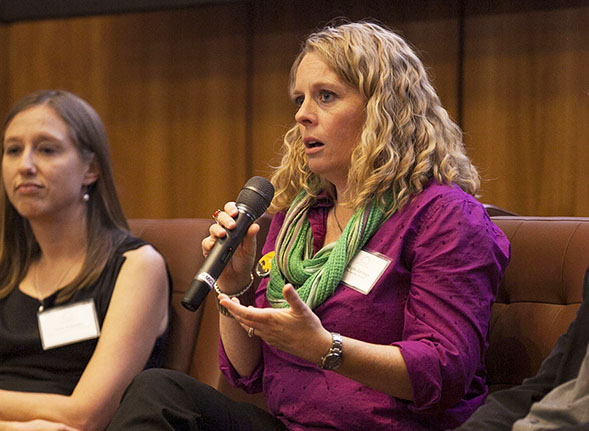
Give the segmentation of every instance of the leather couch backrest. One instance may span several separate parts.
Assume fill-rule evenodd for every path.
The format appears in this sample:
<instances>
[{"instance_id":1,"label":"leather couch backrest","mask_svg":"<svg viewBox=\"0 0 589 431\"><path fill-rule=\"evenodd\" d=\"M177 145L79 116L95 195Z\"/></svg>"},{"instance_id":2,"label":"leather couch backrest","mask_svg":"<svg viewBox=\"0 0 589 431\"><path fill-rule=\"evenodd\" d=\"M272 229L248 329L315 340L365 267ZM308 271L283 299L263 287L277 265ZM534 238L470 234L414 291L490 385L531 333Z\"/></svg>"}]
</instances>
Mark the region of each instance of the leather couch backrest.
<instances>
[{"instance_id":1,"label":"leather couch backrest","mask_svg":"<svg viewBox=\"0 0 589 431\"><path fill-rule=\"evenodd\" d=\"M133 233L149 242L162 253L166 260L172 277L173 288L171 301L172 305L170 324L170 343L165 360L166 367L188 373L193 354L203 310L199 309L193 313L183 309L180 302L193 277L203 261L200 243L207 233L211 221L203 219L130 219L129 223Z\"/></svg>"},{"instance_id":2,"label":"leather couch backrest","mask_svg":"<svg viewBox=\"0 0 589 431\"><path fill-rule=\"evenodd\" d=\"M581 303L583 277L589 264L589 218L533 217L507 216L503 217L493 217L493 221L502 229L511 242L512 257L501 285L492 312L487 360L488 380L491 391L518 384L525 378L535 374L544 358L550 353L558 337L567 330Z\"/></svg>"}]
</instances>

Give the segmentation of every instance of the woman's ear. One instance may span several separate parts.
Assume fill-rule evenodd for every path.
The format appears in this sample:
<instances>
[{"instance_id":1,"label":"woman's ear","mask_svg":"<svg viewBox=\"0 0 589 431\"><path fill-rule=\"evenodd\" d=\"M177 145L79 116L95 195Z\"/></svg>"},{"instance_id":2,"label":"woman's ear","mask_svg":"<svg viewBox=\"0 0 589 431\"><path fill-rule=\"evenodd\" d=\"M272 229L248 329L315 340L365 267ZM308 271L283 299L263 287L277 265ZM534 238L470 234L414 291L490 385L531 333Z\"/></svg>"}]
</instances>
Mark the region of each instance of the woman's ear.
<instances>
[{"instance_id":1,"label":"woman's ear","mask_svg":"<svg viewBox=\"0 0 589 431\"><path fill-rule=\"evenodd\" d=\"M88 163L84 178L83 185L88 186L94 183L98 180L99 176L99 171L98 164L93 153Z\"/></svg>"}]
</instances>

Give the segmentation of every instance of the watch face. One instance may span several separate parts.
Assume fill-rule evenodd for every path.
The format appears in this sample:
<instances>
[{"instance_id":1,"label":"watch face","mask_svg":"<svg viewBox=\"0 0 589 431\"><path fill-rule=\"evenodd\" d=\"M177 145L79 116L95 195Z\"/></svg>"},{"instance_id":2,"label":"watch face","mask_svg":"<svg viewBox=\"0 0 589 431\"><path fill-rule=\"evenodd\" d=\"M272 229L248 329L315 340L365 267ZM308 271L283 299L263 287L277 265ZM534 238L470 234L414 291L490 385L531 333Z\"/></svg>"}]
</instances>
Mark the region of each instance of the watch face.
<instances>
[{"instance_id":1,"label":"watch face","mask_svg":"<svg viewBox=\"0 0 589 431\"><path fill-rule=\"evenodd\" d=\"M327 355L326 355L323 361L322 366L324 369L331 370L338 368L341 364L342 357L340 354L336 353L331 353Z\"/></svg>"}]
</instances>

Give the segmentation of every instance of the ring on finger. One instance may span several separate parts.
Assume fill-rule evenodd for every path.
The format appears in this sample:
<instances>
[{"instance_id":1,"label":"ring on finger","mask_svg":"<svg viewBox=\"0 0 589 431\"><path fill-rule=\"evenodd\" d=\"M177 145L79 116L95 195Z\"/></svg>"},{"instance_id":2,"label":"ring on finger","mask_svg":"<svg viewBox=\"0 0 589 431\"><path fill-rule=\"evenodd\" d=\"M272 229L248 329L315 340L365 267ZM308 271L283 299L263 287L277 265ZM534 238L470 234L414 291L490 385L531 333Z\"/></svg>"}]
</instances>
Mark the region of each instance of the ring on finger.
<instances>
[{"instance_id":1,"label":"ring on finger","mask_svg":"<svg viewBox=\"0 0 589 431\"><path fill-rule=\"evenodd\" d=\"M213 213L212 217L215 221L215 222L219 223L218 222L217 218L221 212L221 209L218 209Z\"/></svg>"},{"instance_id":2,"label":"ring on finger","mask_svg":"<svg viewBox=\"0 0 589 431\"><path fill-rule=\"evenodd\" d=\"M254 333L255 329L252 327L250 327L247 334L248 336L248 337L252 338L255 334Z\"/></svg>"}]
</instances>

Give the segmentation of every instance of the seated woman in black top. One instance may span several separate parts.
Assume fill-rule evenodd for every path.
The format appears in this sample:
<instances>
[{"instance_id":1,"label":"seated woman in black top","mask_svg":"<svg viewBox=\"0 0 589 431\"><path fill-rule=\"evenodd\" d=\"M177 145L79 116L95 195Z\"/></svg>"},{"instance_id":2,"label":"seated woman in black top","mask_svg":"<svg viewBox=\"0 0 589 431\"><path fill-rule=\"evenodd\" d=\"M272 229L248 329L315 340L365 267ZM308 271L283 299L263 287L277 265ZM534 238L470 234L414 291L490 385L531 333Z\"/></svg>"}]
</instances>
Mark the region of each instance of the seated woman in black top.
<instances>
[{"instance_id":1,"label":"seated woman in black top","mask_svg":"<svg viewBox=\"0 0 589 431\"><path fill-rule=\"evenodd\" d=\"M0 199L0 429L37 430L100 430L106 427L132 377L148 365L161 366L161 343L168 324L169 283L164 259L152 246L130 235L114 186L106 134L99 116L85 101L70 93L62 91L44 91L26 96L12 108L4 124L0 143L2 151Z\"/></svg>"}]
</instances>

